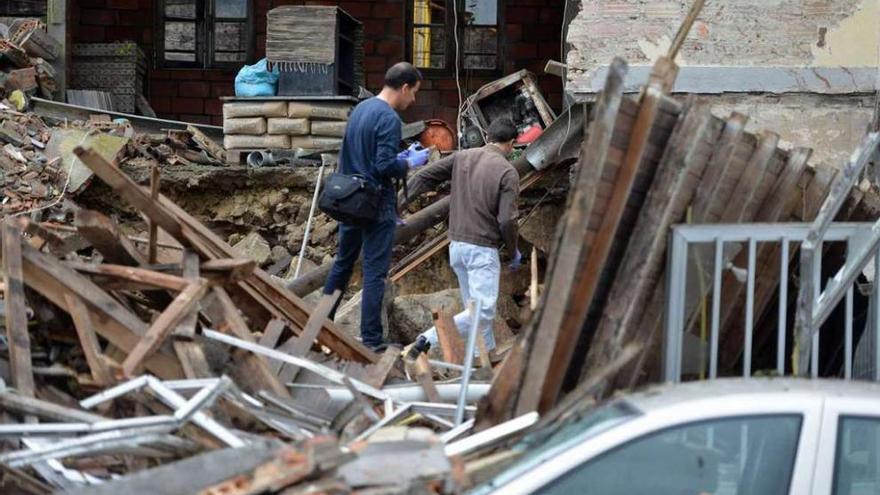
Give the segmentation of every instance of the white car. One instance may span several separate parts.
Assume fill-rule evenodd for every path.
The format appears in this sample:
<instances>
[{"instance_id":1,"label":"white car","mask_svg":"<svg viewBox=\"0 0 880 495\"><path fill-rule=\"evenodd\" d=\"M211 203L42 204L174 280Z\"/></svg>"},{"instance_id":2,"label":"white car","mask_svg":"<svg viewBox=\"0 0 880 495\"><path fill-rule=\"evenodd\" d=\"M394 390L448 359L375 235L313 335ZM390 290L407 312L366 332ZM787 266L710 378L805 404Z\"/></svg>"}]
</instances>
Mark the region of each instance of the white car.
<instances>
[{"instance_id":1,"label":"white car","mask_svg":"<svg viewBox=\"0 0 880 495\"><path fill-rule=\"evenodd\" d=\"M471 493L622 495L644 494L661 495L820 495L849 495L880 494L880 385L875 383L777 378L728 379L659 386L615 400L600 408L571 414L565 420L536 429L513 448L522 454L505 470Z\"/></svg>"}]
</instances>

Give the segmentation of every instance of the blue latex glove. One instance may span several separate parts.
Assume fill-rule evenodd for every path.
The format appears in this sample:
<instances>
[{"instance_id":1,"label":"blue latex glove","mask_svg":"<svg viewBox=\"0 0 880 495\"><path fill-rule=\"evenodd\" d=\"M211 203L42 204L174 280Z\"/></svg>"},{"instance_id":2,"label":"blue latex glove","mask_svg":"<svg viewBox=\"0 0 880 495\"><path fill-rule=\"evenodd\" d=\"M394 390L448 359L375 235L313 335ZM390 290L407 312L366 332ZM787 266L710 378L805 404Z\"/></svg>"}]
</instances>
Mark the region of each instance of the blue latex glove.
<instances>
[{"instance_id":1,"label":"blue latex glove","mask_svg":"<svg viewBox=\"0 0 880 495\"><path fill-rule=\"evenodd\" d=\"M407 159L410 168L413 169L420 167L426 164L430 155L430 149L421 148L414 151L410 151L409 157Z\"/></svg>"},{"instance_id":2,"label":"blue latex glove","mask_svg":"<svg viewBox=\"0 0 880 495\"><path fill-rule=\"evenodd\" d=\"M514 271L520 268L521 266L522 257L521 252L517 249L515 252L514 256L509 265L509 268Z\"/></svg>"},{"instance_id":3,"label":"blue latex glove","mask_svg":"<svg viewBox=\"0 0 880 495\"><path fill-rule=\"evenodd\" d=\"M397 159L402 160L408 161L411 153L410 149L409 148L407 149L402 151L397 154Z\"/></svg>"}]
</instances>

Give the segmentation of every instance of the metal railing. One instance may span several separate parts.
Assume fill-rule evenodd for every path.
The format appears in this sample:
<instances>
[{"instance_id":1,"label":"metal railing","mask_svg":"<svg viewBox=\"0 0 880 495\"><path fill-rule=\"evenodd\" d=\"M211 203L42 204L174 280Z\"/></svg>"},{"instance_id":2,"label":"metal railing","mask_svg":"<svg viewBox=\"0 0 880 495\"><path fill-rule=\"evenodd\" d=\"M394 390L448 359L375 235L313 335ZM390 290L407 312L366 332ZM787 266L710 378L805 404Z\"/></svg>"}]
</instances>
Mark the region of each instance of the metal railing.
<instances>
[{"instance_id":1,"label":"metal railing","mask_svg":"<svg viewBox=\"0 0 880 495\"><path fill-rule=\"evenodd\" d=\"M706 287L699 297L710 297L708 344L708 379L718 377L720 324L722 304L739 304L739 301L722 301L722 279L726 270L736 270L745 285L745 309L742 316L743 330L742 376L752 377L752 354L755 320L755 284L758 243L776 244L778 248L778 305L776 373L784 376L786 367L786 338L789 301L789 265L792 253L805 242L813 227L813 223L783 223L779 224L727 224L677 225L672 227L667 275L666 330L664 356L664 377L666 381L681 382L686 330L691 312L687 311L689 302L688 293L688 268L692 257L710 259L711 287ZM813 256L812 267L806 278L817 295L812 311L827 318L841 298L845 298L844 351L844 379L851 379L853 367L853 288L855 278L869 261L874 260L875 266L880 268L880 251L876 241L880 227L871 223L829 223L815 252L821 253L821 242L847 242L847 258L837 275L829 281L824 292L820 292L821 256ZM872 342L880 342L880 299L878 290L872 290L867 327L873 333ZM811 334L810 358L812 375L817 377L819 354L817 330ZM747 249L747 265L744 270L729 263L737 249ZM873 379L880 379L880 345L872 345ZM698 256L709 250L713 255ZM798 369L793 358L793 368Z\"/></svg>"}]
</instances>

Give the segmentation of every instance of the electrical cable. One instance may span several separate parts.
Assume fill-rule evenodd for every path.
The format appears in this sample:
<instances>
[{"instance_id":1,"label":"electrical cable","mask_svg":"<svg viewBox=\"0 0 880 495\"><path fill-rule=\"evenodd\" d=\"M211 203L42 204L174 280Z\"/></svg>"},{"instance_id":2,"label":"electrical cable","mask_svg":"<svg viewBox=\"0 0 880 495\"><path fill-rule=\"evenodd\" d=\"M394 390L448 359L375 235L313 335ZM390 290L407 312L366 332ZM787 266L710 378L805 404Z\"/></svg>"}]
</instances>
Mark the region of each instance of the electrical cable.
<instances>
[{"instance_id":1,"label":"electrical cable","mask_svg":"<svg viewBox=\"0 0 880 495\"><path fill-rule=\"evenodd\" d=\"M455 76L457 91L459 106L459 112L456 118L456 130L457 136L456 145L456 149L461 149L461 141L462 137L461 128L461 108L463 104L459 69L460 63L459 56L460 50L458 34L458 0L453 0L454 24L454 30L453 30L455 50Z\"/></svg>"}]
</instances>

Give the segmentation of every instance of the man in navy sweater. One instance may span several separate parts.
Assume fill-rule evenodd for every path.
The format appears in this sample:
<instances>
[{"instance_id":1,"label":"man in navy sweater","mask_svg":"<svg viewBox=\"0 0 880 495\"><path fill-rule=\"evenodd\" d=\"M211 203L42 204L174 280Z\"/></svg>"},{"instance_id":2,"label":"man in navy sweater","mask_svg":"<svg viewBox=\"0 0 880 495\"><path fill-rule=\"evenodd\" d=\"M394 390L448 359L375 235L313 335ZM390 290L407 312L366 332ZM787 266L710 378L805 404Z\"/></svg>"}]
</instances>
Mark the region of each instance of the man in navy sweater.
<instances>
[{"instance_id":1,"label":"man in navy sweater","mask_svg":"<svg viewBox=\"0 0 880 495\"><path fill-rule=\"evenodd\" d=\"M427 162L429 151L412 148L398 154L401 137L401 122L396 112L403 111L414 102L422 77L417 68L406 62L400 62L391 67L385 74L384 86L379 95L358 104L349 118L339 158L339 172L348 175L360 175L382 190L383 201L380 208L379 219L364 228L340 223L338 234L338 250L333 266L324 286L324 294L331 294L337 289L344 291L351 277L353 268L363 250L363 283L361 315L361 339L364 345L378 352L385 349L381 316L386 277L389 270L396 220L396 195L393 179L405 179L408 170L423 165Z\"/></svg>"}]
</instances>

